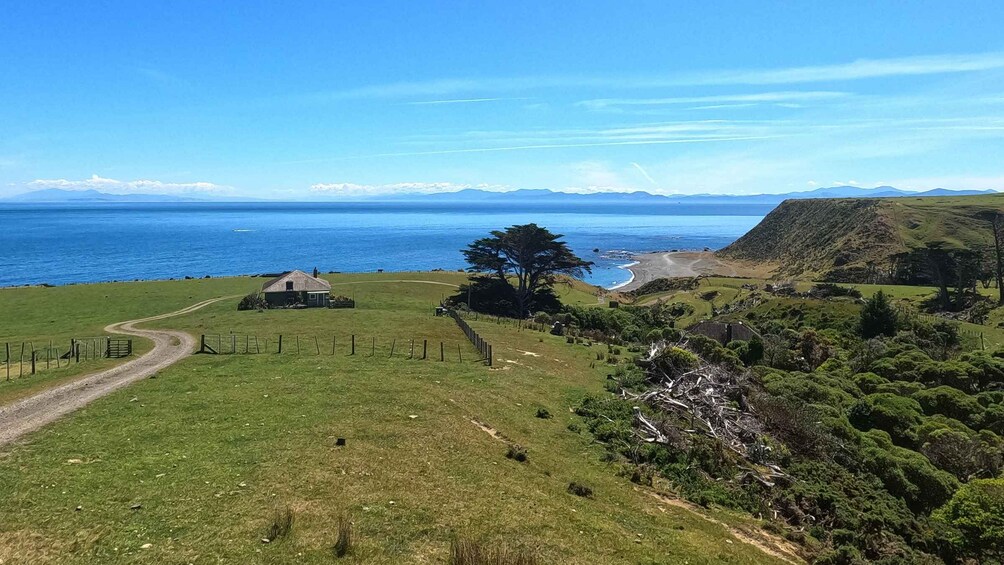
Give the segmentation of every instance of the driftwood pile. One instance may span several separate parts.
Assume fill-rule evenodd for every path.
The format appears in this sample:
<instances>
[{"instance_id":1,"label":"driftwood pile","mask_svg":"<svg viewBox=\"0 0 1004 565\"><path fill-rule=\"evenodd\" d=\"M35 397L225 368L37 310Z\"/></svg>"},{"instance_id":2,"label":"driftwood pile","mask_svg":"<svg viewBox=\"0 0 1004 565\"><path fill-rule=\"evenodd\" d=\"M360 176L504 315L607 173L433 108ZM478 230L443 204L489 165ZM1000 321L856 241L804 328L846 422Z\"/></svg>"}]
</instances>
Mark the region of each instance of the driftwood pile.
<instances>
[{"instance_id":1,"label":"driftwood pile","mask_svg":"<svg viewBox=\"0 0 1004 565\"><path fill-rule=\"evenodd\" d=\"M660 342L653 345L640 364L646 368L652 388L641 394L622 393L623 397L645 403L670 416L666 421L682 423L667 430L667 425L645 417L636 406L635 412L636 428L644 441L672 445L678 432L689 434L702 434L716 439L748 463L740 478L756 480L766 486L773 486L775 480L788 477L771 460L771 451L760 423L746 397L750 388L750 374L727 366L700 362L696 368L679 369L663 361L663 353L671 346L686 350L686 342L673 344Z\"/></svg>"}]
</instances>

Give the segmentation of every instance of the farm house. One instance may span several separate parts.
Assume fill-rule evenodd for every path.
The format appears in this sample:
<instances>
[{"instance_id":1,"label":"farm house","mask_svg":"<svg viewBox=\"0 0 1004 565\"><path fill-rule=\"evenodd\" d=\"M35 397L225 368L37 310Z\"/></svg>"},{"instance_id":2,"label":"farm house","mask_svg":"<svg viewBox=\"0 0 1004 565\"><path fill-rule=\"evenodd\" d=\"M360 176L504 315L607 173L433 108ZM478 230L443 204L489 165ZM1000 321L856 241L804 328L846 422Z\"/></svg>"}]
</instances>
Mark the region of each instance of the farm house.
<instances>
[{"instance_id":1,"label":"farm house","mask_svg":"<svg viewBox=\"0 0 1004 565\"><path fill-rule=\"evenodd\" d=\"M301 270L294 270L283 274L263 284L262 292L266 301L270 307L279 308L301 304L307 307L327 307L329 303L329 298L331 286L329 282L309 275Z\"/></svg>"}]
</instances>

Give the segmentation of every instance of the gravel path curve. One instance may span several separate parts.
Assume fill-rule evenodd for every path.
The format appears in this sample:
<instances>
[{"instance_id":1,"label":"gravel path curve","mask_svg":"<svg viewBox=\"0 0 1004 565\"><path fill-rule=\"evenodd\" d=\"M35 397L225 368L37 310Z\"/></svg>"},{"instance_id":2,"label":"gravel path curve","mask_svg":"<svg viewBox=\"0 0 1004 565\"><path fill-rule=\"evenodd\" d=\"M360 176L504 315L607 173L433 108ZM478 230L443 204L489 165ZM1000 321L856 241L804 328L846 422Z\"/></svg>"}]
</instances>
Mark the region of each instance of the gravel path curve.
<instances>
[{"instance_id":1,"label":"gravel path curve","mask_svg":"<svg viewBox=\"0 0 1004 565\"><path fill-rule=\"evenodd\" d=\"M230 297L223 297L203 301L177 311L150 317L111 324L104 329L108 333L132 335L147 338L154 342L153 349L140 357L108 369L38 393L0 408L0 447L8 444L99 398L136 381L150 376L192 354L196 343L195 338L181 331L141 329L135 328L135 324L186 314Z\"/></svg>"}]
</instances>

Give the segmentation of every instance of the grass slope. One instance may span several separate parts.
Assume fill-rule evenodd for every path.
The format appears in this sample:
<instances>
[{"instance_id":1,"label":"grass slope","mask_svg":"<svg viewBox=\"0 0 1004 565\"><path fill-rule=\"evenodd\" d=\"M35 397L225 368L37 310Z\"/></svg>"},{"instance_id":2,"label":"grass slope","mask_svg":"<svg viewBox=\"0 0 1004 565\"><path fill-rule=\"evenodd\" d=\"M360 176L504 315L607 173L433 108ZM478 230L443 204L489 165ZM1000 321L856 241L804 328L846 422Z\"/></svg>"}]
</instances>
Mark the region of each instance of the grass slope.
<instances>
[{"instance_id":1,"label":"grass slope","mask_svg":"<svg viewBox=\"0 0 1004 565\"><path fill-rule=\"evenodd\" d=\"M971 248L989 245L992 239L988 218L1004 210L1004 195L871 199L786 200L749 232L729 246L716 253L722 257L783 265L777 274L804 279L855 277L871 264L879 268L890 265L892 255L932 245L948 248Z\"/></svg>"},{"instance_id":2,"label":"grass slope","mask_svg":"<svg viewBox=\"0 0 1004 565\"><path fill-rule=\"evenodd\" d=\"M495 344L496 369L479 364L451 320L432 316L431 307L449 287L424 282L398 283L393 278L452 283L449 274L332 276L356 297L358 309L236 313L233 299L177 319L156 322L197 332L301 335L301 354L197 356L97 402L38 433L0 457L0 561L42 563L331 563L338 517L346 513L353 520L355 545L345 563L442 563L456 533L536 547L545 563L772 563L772 557L730 535L729 529L756 531L752 522L729 514L711 513L728 526L659 500L616 474L616 469L601 460L602 448L568 427L579 419L568 410L585 394L601 390L606 368L592 366L598 349L567 345L562 338L483 322L474 324ZM416 360L384 350L316 354L308 335L343 336L355 332L387 339L428 339L460 345L465 361ZM290 536L265 544L261 542L276 508L292 507L296 519ZM16 297L29 317L63 291L78 293L81 288L69 287ZM105 323L101 302L75 302L76 316L86 324ZM530 456L525 464L505 458L507 440L527 447ZM592 486L595 496L588 500L565 492L571 481ZM229 293L250 281L232 278L205 292ZM586 288L572 288L567 298L584 304L597 302ZM148 300L118 318L148 315ZM547 408L553 419L536 418L537 408ZM495 438L471 420L484 424L506 440ZM347 446L336 447L336 438L346 438ZM158 311L174 307L161 302Z\"/></svg>"}]
</instances>

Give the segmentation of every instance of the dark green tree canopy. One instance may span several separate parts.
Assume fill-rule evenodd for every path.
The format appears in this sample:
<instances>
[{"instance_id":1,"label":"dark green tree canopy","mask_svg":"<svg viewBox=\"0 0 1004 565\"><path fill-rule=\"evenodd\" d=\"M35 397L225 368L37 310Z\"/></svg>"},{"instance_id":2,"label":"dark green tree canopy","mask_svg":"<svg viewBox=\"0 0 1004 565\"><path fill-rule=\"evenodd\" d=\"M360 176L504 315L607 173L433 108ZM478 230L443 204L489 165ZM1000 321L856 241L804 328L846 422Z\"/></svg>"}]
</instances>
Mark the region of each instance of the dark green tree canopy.
<instances>
[{"instance_id":1,"label":"dark green tree canopy","mask_svg":"<svg viewBox=\"0 0 1004 565\"><path fill-rule=\"evenodd\" d=\"M896 334L898 322L898 316L884 292L880 290L871 298L867 300L861 313L860 322L860 333L865 339L876 337L881 335L892 336Z\"/></svg>"},{"instance_id":2,"label":"dark green tree canopy","mask_svg":"<svg viewBox=\"0 0 1004 565\"><path fill-rule=\"evenodd\" d=\"M517 314L521 317L527 315L532 307L533 298L539 290L553 285L558 274L579 277L590 271L592 263L581 259L572 252L565 242L561 241L562 235L552 233L547 229L532 223L524 225L514 225L503 231L497 230L491 232L491 236L479 239L470 244L463 252L470 267L469 272L490 276L511 288Z\"/></svg>"}]
</instances>

